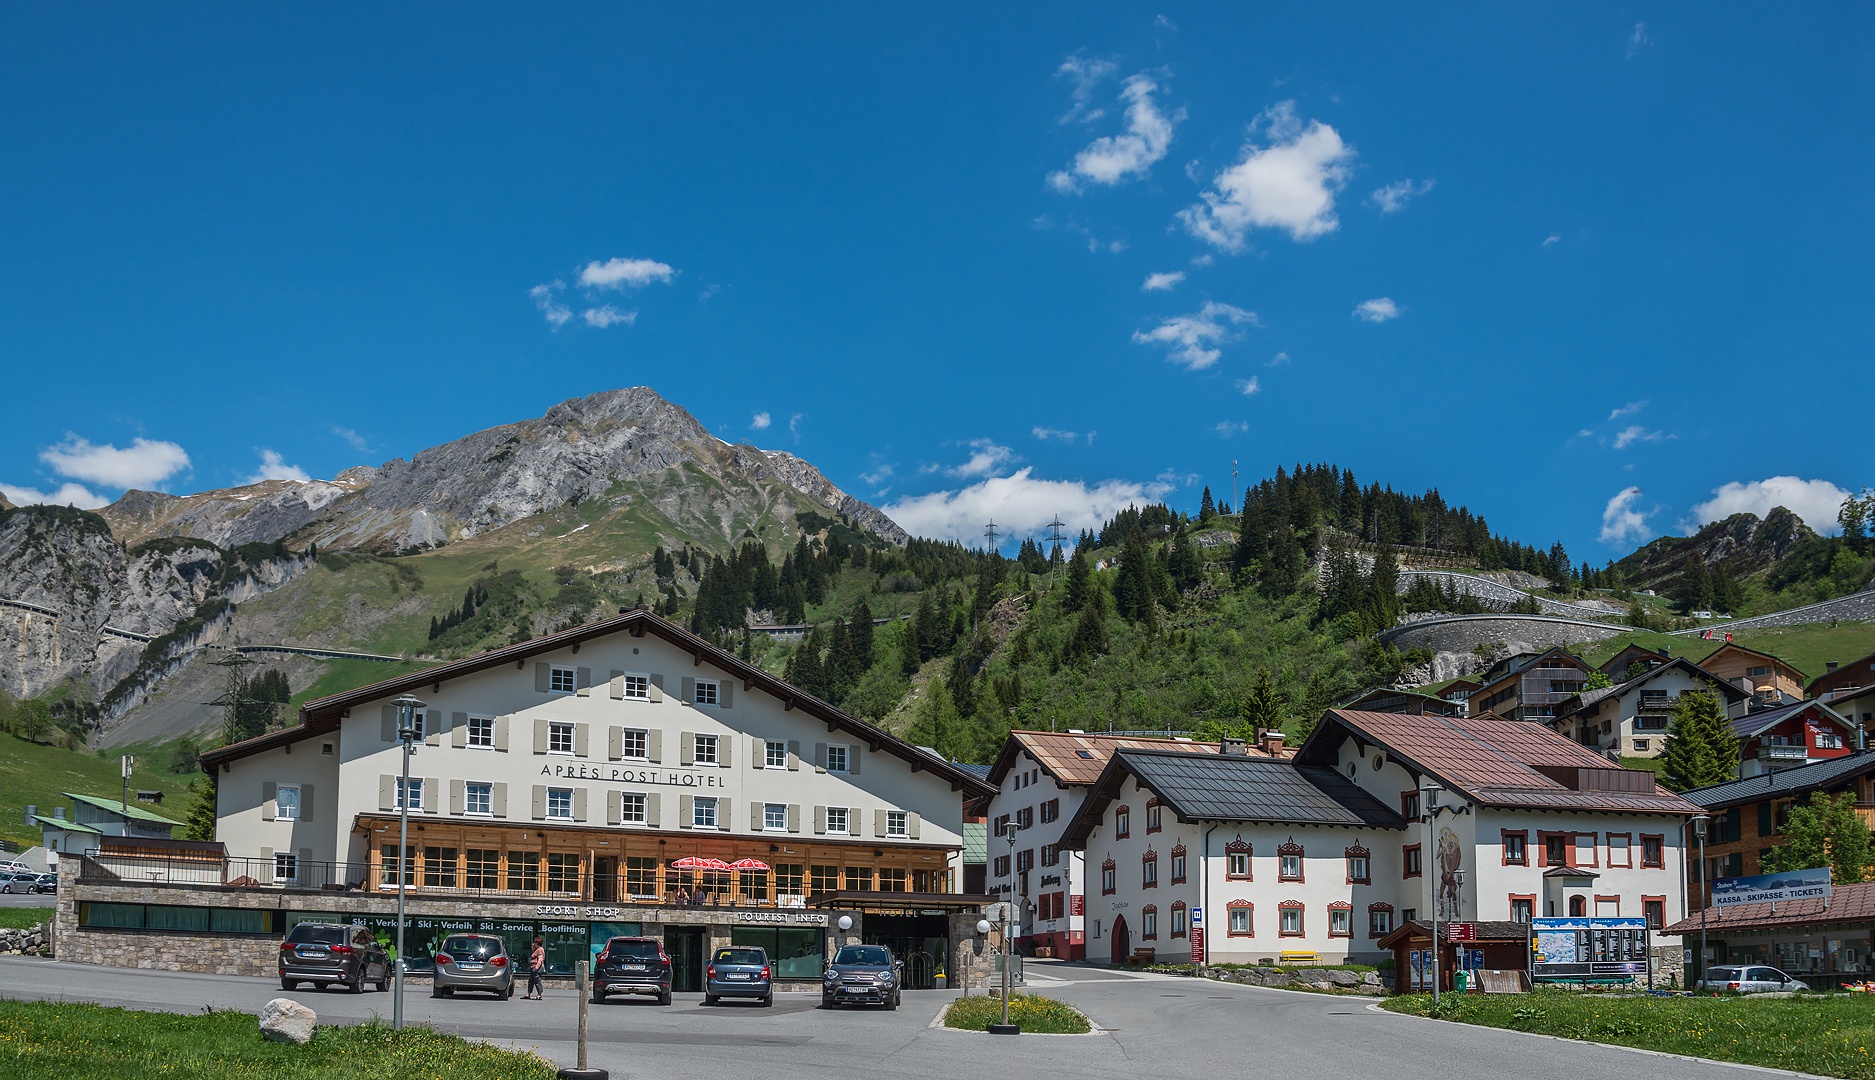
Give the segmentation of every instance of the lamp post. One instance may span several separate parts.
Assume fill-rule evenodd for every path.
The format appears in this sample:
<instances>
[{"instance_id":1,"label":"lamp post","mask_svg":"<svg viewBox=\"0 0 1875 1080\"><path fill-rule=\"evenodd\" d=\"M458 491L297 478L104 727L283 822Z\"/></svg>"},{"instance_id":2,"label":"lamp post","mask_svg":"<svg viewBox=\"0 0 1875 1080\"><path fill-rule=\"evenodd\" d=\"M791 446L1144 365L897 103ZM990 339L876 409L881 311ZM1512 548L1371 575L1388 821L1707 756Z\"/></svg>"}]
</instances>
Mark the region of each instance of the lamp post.
<instances>
[{"instance_id":1,"label":"lamp post","mask_svg":"<svg viewBox=\"0 0 1875 1080\"><path fill-rule=\"evenodd\" d=\"M416 735L413 711L424 707L425 703L407 693L391 702L398 710L398 736L402 749L402 766L398 800L400 816L400 840L397 856L396 986L393 1007L393 1029L399 1031L403 1029L404 984L407 967L405 956L405 903L406 883L410 869L408 855L408 825L410 761Z\"/></svg>"},{"instance_id":2,"label":"lamp post","mask_svg":"<svg viewBox=\"0 0 1875 1080\"><path fill-rule=\"evenodd\" d=\"M1421 876L1431 884L1432 942L1432 983L1434 1006L1438 1005L1440 998L1440 963L1441 943L1439 937L1439 883L1436 876L1436 851L1433 834L1433 824L1437 809L1437 796L1443 787L1429 780L1419 788L1423 803L1421 816L1426 828L1426 837L1421 856ZM1434 864L1434 870L1430 871L1424 865L1430 855Z\"/></svg>"},{"instance_id":3,"label":"lamp post","mask_svg":"<svg viewBox=\"0 0 1875 1080\"><path fill-rule=\"evenodd\" d=\"M993 1034L1018 1034L1020 1029L1009 1020L1009 1004L1011 989L1011 969L1013 961L1013 939L1017 926L1015 850L1020 827L1013 820L1004 827L1010 853L1010 887L1003 923L1002 1018L1001 1024L989 1026L988 1031Z\"/></svg>"},{"instance_id":4,"label":"lamp post","mask_svg":"<svg viewBox=\"0 0 1875 1080\"><path fill-rule=\"evenodd\" d=\"M1700 950L1697 957L1697 969L1703 981L1706 959L1707 935L1707 912L1709 895L1706 889L1707 867L1705 861L1704 850L1708 829L1708 818L1703 815L1692 819L1692 826L1698 847L1698 879L1701 890L1701 919Z\"/></svg>"}]
</instances>

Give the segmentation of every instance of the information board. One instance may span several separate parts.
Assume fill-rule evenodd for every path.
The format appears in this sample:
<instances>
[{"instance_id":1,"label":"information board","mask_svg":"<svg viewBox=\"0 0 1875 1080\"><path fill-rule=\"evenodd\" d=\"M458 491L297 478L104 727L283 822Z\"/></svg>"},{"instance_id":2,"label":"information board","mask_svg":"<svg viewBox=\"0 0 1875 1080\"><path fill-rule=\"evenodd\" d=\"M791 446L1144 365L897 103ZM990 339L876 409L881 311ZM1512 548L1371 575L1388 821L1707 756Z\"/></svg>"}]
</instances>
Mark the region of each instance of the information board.
<instances>
[{"instance_id":1,"label":"information board","mask_svg":"<svg viewBox=\"0 0 1875 1080\"><path fill-rule=\"evenodd\" d=\"M1533 943L1532 975L1535 980L1632 977L1647 974L1649 970L1649 933L1645 917L1601 917L1597 918L1540 918L1532 920Z\"/></svg>"}]
</instances>

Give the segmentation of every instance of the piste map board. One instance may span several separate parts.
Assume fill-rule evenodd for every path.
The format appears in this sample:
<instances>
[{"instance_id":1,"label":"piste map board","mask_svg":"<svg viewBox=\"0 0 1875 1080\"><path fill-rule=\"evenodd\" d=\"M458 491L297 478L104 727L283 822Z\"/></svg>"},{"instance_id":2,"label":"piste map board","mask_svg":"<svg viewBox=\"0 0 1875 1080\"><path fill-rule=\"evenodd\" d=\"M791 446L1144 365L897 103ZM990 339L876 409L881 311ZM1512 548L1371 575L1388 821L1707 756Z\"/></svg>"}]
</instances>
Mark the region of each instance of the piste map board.
<instances>
[{"instance_id":1,"label":"piste map board","mask_svg":"<svg viewBox=\"0 0 1875 1080\"><path fill-rule=\"evenodd\" d=\"M1649 934L1645 917L1604 917L1600 918L1540 918L1532 920L1532 979L1618 978L1645 975L1649 970Z\"/></svg>"}]
</instances>

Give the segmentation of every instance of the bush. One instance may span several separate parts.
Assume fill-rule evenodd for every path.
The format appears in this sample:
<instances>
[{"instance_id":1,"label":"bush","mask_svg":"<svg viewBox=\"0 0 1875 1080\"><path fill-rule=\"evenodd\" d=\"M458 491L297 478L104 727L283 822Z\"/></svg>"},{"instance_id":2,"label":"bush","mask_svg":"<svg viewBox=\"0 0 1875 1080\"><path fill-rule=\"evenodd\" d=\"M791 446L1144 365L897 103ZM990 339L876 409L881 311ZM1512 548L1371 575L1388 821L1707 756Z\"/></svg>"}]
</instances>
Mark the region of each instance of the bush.
<instances>
[{"instance_id":1,"label":"bush","mask_svg":"<svg viewBox=\"0 0 1875 1080\"><path fill-rule=\"evenodd\" d=\"M1083 1034L1091 1031L1091 1024L1081 1012L1058 1000L1028 993L1016 992L1011 995L1009 1017L1024 1033ZM944 1015L944 1022L947 1027L965 1030L986 1031L989 1025L1002 1022L1002 1004L1000 999L986 996L969 996L953 1002Z\"/></svg>"}]
</instances>

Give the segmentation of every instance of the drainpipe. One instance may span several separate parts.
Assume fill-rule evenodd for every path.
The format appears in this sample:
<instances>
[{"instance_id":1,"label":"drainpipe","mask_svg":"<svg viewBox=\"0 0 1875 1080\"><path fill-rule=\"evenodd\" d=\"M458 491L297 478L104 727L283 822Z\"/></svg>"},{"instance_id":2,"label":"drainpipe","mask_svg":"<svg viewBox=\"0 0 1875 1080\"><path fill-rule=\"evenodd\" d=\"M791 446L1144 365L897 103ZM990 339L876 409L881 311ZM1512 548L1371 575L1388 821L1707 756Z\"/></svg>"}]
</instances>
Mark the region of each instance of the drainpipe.
<instances>
[{"instance_id":1,"label":"drainpipe","mask_svg":"<svg viewBox=\"0 0 1875 1080\"><path fill-rule=\"evenodd\" d=\"M1204 832L1201 844L1201 909L1209 908L1208 897L1209 865L1209 843L1212 833L1219 824L1214 821ZM1201 967L1208 958L1210 940L1207 926L1204 946L1198 963Z\"/></svg>"}]
</instances>

